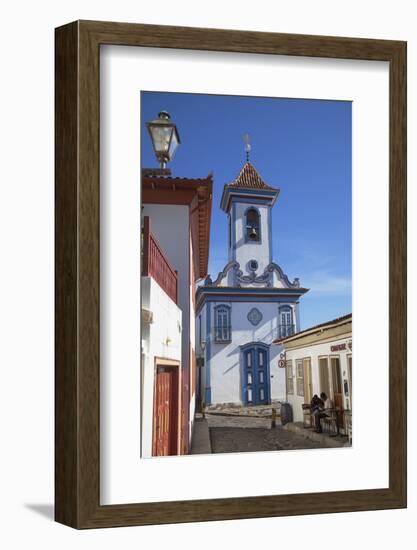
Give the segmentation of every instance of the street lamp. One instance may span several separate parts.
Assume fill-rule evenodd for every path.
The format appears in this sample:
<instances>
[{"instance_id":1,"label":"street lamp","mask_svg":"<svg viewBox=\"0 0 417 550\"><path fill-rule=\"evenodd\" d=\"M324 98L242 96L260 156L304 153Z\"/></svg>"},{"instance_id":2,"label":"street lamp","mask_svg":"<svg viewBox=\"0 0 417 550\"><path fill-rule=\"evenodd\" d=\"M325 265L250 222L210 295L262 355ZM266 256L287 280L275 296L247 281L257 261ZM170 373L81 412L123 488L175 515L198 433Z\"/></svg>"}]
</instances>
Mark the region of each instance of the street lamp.
<instances>
[{"instance_id":1,"label":"street lamp","mask_svg":"<svg viewBox=\"0 0 417 550\"><path fill-rule=\"evenodd\" d=\"M176 149L180 143L180 137L176 125L171 120L169 113L166 111L162 111L158 113L158 118L146 123L147 128L149 132L156 157L160 164L160 169L165 171L167 162L171 161L174 155Z\"/></svg>"}]
</instances>

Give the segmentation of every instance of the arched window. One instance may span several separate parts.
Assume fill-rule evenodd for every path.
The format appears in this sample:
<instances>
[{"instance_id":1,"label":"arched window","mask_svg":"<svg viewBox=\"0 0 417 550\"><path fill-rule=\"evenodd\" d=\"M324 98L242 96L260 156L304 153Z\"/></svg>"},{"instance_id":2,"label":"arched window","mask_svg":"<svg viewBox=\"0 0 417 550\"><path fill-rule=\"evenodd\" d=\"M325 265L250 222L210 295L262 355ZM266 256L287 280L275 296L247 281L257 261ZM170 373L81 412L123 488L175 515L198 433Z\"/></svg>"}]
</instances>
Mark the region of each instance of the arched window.
<instances>
[{"instance_id":1,"label":"arched window","mask_svg":"<svg viewBox=\"0 0 417 550\"><path fill-rule=\"evenodd\" d=\"M252 207L246 211L246 229L245 238L246 242L260 242L260 216L258 210Z\"/></svg>"},{"instance_id":2,"label":"arched window","mask_svg":"<svg viewBox=\"0 0 417 550\"><path fill-rule=\"evenodd\" d=\"M281 306L279 309L279 337L284 338L292 335L295 331L292 308L289 306Z\"/></svg>"},{"instance_id":3,"label":"arched window","mask_svg":"<svg viewBox=\"0 0 417 550\"><path fill-rule=\"evenodd\" d=\"M214 308L215 310L215 342L227 342L231 341L231 310L230 306L224 305L219 305Z\"/></svg>"}]
</instances>

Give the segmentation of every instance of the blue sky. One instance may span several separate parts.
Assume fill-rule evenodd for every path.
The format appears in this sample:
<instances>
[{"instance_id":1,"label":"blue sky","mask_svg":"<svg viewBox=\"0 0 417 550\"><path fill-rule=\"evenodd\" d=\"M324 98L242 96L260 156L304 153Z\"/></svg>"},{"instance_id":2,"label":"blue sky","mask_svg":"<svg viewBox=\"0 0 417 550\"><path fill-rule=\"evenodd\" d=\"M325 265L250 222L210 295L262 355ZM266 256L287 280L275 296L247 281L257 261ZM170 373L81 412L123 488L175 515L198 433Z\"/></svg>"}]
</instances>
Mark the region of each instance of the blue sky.
<instances>
[{"instance_id":1,"label":"blue sky","mask_svg":"<svg viewBox=\"0 0 417 550\"><path fill-rule=\"evenodd\" d=\"M250 160L265 182L282 190L273 209L273 258L290 278L299 277L302 286L311 289L300 301L301 329L351 312L351 102L332 101L142 92L141 96L142 136L142 167L153 167L157 165L144 123L156 117L159 110L167 110L178 127L181 143L170 166L173 176L204 177L212 170L214 177L214 188L210 248L209 271L213 279L227 262L227 216L220 208L220 200L224 184L233 181L239 173L245 161L243 134L249 133L251 140Z\"/></svg>"}]
</instances>

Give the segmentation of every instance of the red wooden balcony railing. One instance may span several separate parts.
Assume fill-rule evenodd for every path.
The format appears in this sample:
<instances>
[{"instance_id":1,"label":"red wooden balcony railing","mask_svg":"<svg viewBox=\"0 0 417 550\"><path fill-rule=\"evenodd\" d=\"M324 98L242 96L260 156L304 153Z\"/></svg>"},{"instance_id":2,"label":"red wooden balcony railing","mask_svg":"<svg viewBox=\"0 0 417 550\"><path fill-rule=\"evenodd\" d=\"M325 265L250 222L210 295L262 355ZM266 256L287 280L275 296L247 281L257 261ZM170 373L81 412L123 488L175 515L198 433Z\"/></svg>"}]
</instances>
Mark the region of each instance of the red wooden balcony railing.
<instances>
[{"instance_id":1,"label":"red wooden balcony railing","mask_svg":"<svg viewBox=\"0 0 417 550\"><path fill-rule=\"evenodd\" d=\"M155 238L151 232L150 227L150 221L148 215L144 219L142 234L142 275L152 277L161 287L175 303L178 303L178 272L172 268Z\"/></svg>"}]
</instances>

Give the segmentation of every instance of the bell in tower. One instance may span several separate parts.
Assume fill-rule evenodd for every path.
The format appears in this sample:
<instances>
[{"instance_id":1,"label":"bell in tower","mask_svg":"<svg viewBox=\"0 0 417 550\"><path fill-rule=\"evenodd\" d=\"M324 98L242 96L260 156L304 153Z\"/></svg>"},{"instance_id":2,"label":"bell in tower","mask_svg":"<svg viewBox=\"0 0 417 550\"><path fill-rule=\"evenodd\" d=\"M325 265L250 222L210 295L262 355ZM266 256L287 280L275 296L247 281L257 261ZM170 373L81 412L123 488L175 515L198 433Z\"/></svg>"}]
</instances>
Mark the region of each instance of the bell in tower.
<instances>
[{"instance_id":1,"label":"bell in tower","mask_svg":"<svg viewBox=\"0 0 417 550\"><path fill-rule=\"evenodd\" d=\"M258 235L255 228L253 227L252 227L249 234L249 239L253 241L259 240L258 239Z\"/></svg>"},{"instance_id":2,"label":"bell in tower","mask_svg":"<svg viewBox=\"0 0 417 550\"><path fill-rule=\"evenodd\" d=\"M254 208L250 208L246 213L246 235L248 240L253 241L259 241L260 234L259 229L259 214Z\"/></svg>"}]
</instances>

